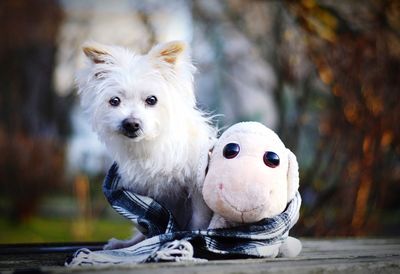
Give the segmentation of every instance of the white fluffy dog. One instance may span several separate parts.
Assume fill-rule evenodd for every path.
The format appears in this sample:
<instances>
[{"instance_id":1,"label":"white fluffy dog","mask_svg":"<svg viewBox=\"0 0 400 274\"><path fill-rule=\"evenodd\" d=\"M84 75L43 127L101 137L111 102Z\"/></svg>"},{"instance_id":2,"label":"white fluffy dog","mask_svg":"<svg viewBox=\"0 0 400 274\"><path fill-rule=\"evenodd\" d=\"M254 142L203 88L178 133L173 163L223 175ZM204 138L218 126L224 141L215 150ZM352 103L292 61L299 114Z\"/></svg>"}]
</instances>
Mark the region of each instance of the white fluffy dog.
<instances>
[{"instance_id":1,"label":"white fluffy dog","mask_svg":"<svg viewBox=\"0 0 400 274\"><path fill-rule=\"evenodd\" d=\"M195 69L191 62L185 44L179 40L155 46L145 55L136 54L124 48L93 43L84 45L83 50L87 58L86 66L78 73L77 82L83 108L88 112L94 130L105 145L118 165L123 187L139 194L152 197L171 211L182 229L193 229L206 228L212 215L202 198L201 193L208 153L215 140L216 130L210 124L209 118L196 108L196 101L193 89L193 73ZM104 247L108 249L129 246L145 238L141 236L127 241L112 240Z\"/></svg>"}]
</instances>

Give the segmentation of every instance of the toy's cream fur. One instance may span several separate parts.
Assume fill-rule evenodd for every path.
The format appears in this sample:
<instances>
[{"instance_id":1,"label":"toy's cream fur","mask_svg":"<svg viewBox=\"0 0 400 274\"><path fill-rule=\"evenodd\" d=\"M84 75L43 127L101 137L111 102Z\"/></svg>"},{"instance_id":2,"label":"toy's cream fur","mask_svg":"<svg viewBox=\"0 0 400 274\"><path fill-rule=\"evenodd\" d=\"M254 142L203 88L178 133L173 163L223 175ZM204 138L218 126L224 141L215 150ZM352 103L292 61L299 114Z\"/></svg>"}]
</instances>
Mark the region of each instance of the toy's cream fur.
<instances>
[{"instance_id":1,"label":"toy's cream fur","mask_svg":"<svg viewBox=\"0 0 400 274\"><path fill-rule=\"evenodd\" d=\"M284 211L289 201L294 198L299 186L298 164L295 155L287 148L273 131L258 122L242 122L234 125L226 130L221 136L214 147L210 160L208 172L203 185L203 196L207 204L215 213L208 228L219 228L236 226L247 223L254 223L266 218L272 218ZM296 256L301 251L301 244L296 238L288 237L284 244L282 244L279 251L281 255L288 257ZM236 153L227 158L224 149L229 144L236 144ZM264 160L264 156L268 152L279 160L272 163Z\"/></svg>"},{"instance_id":2,"label":"toy's cream fur","mask_svg":"<svg viewBox=\"0 0 400 274\"><path fill-rule=\"evenodd\" d=\"M87 44L82 48L87 58L86 66L78 73L77 81L83 107L89 114L92 126L119 166L123 187L140 194L152 197L172 211L182 229L195 229L207 227L211 213L202 199L201 190L207 159L207 152L213 144L216 132L205 115L196 108L196 101L193 89L193 73L195 69L192 64L184 42L175 41L155 46L150 52L144 55L136 54L125 48L95 44ZM112 248L130 245L137 241L124 242L112 240L106 248Z\"/></svg>"}]
</instances>

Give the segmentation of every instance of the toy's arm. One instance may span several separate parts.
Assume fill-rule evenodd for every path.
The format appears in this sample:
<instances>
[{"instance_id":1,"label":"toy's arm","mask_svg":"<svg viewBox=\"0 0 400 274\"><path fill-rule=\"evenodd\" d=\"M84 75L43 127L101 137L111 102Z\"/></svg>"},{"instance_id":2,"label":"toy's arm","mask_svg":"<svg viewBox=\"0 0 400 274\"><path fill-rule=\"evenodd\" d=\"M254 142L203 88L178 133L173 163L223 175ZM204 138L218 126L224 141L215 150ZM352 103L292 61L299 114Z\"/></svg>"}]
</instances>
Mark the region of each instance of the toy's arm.
<instances>
[{"instance_id":1,"label":"toy's arm","mask_svg":"<svg viewBox=\"0 0 400 274\"><path fill-rule=\"evenodd\" d=\"M223 217L219 215L216 213L215 212L212 218L208 227L208 229L227 228L238 226L240 225L239 223L228 221Z\"/></svg>"},{"instance_id":2,"label":"toy's arm","mask_svg":"<svg viewBox=\"0 0 400 274\"><path fill-rule=\"evenodd\" d=\"M229 227L229 225L227 221L221 216L215 213L214 214L212 218L208 227L208 229L212 229L223 228Z\"/></svg>"},{"instance_id":3,"label":"toy's arm","mask_svg":"<svg viewBox=\"0 0 400 274\"><path fill-rule=\"evenodd\" d=\"M221 216L215 213L214 214L212 218L208 227L208 229L212 229L223 228L227 227L227 223L225 219Z\"/></svg>"}]
</instances>

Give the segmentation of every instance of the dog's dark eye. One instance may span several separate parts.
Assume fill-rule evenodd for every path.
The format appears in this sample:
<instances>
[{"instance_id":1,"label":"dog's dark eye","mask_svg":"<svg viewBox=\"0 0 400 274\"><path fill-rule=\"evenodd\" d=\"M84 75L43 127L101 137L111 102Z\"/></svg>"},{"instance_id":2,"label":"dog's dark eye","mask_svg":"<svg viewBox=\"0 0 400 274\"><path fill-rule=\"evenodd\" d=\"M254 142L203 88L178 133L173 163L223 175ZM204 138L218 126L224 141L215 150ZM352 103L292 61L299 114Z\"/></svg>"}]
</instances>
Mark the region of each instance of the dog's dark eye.
<instances>
[{"instance_id":1,"label":"dog's dark eye","mask_svg":"<svg viewBox=\"0 0 400 274\"><path fill-rule=\"evenodd\" d=\"M230 159L234 158L238 155L240 151L240 147L239 144L235 143L229 143L224 147L223 151L223 155L225 158Z\"/></svg>"},{"instance_id":2,"label":"dog's dark eye","mask_svg":"<svg viewBox=\"0 0 400 274\"><path fill-rule=\"evenodd\" d=\"M274 168L278 166L279 166L280 161L279 156L275 153L270 151L266 151L263 157L263 159L264 163L269 167Z\"/></svg>"},{"instance_id":3,"label":"dog's dark eye","mask_svg":"<svg viewBox=\"0 0 400 274\"><path fill-rule=\"evenodd\" d=\"M116 97L112 97L109 101L109 103L110 105L115 107L119 105L121 102L120 98L115 96Z\"/></svg>"},{"instance_id":4,"label":"dog's dark eye","mask_svg":"<svg viewBox=\"0 0 400 274\"><path fill-rule=\"evenodd\" d=\"M150 96L148 97L147 97L145 101L148 105L152 106L156 104L158 101L157 97L155 96Z\"/></svg>"}]
</instances>

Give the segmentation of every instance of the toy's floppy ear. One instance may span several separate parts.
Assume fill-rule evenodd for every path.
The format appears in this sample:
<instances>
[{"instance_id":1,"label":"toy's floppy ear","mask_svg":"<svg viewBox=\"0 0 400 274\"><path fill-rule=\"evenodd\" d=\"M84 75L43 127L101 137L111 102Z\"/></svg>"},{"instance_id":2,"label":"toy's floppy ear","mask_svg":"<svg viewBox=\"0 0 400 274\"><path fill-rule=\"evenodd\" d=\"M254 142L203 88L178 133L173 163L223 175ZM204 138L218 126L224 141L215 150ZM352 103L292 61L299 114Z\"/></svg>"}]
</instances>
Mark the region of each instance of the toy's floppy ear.
<instances>
[{"instance_id":1,"label":"toy's floppy ear","mask_svg":"<svg viewBox=\"0 0 400 274\"><path fill-rule=\"evenodd\" d=\"M299 169L297 160L295 155L288 149L287 148L288 154L288 160L289 158L288 165L287 179L288 187L288 202L293 199L299 187Z\"/></svg>"}]
</instances>

